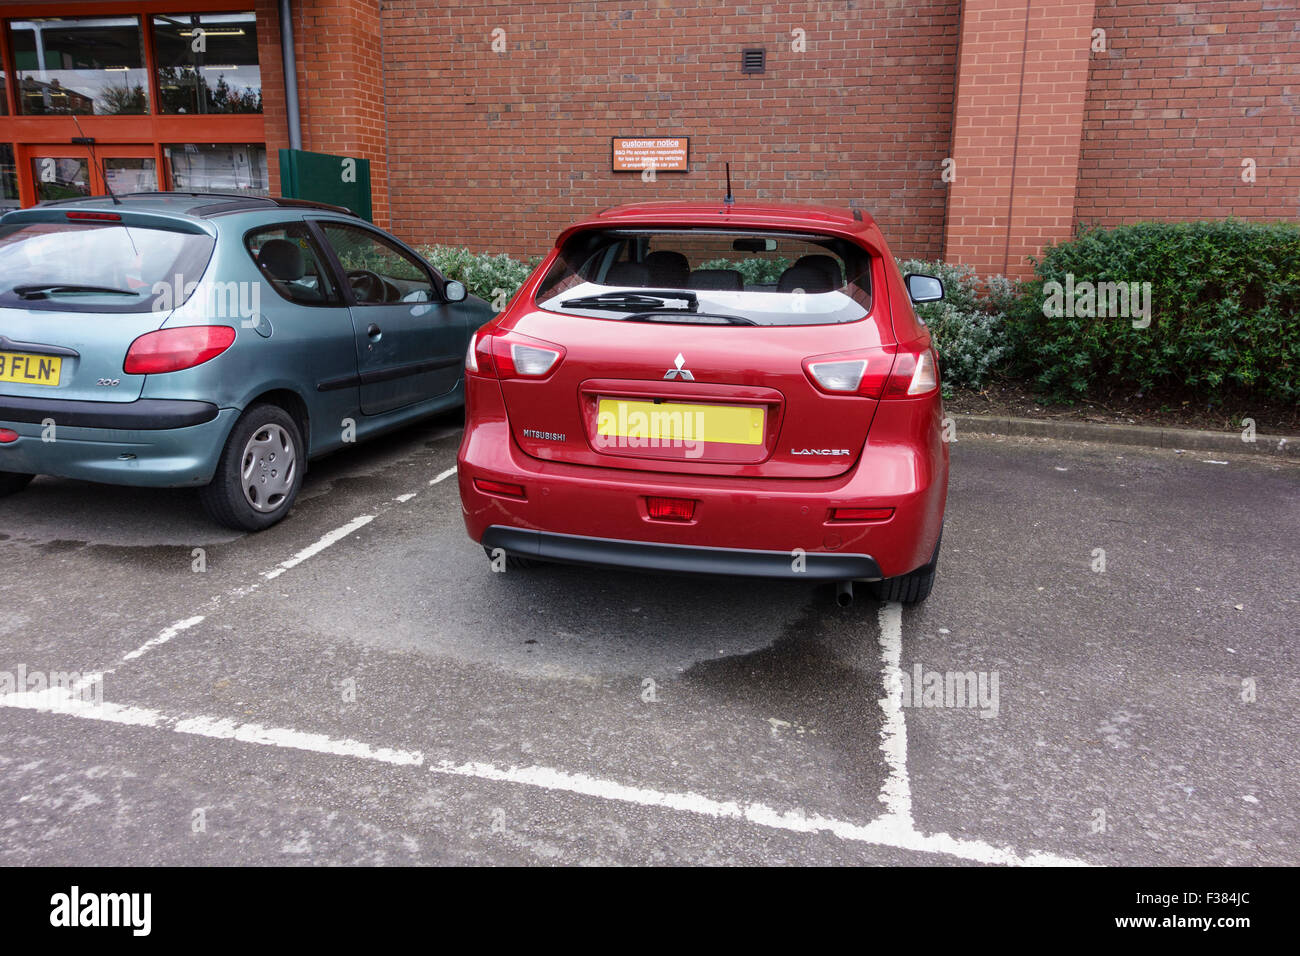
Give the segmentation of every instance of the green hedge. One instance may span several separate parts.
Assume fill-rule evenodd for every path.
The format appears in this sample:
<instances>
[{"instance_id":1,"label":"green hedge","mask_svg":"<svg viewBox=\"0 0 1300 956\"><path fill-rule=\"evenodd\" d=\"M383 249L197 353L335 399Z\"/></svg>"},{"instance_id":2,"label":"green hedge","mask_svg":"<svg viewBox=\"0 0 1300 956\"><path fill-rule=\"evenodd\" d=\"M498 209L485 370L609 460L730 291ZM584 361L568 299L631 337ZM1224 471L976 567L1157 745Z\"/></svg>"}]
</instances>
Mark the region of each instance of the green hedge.
<instances>
[{"instance_id":1,"label":"green hedge","mask_svg":"<svg viewBox=\"0 0 1300 956\"><path fill-rule=\"evenodd\" d=\"M520 287L542 258L535 257L527 261L516 259L505 254L475 253L466 248L443 245L432 245L420 248L420 253L447 278L460 281L465 284L469 292L492 303L499 311Z\"/></svg>"},{"instance_id":2,"label":"green hedge","mask_svg":"<svg viewBox=\"0 0 1300 956\"><path fill-rule=\"evenodd\" d=\"M1010 354L1005 324L1006 312L1015 296L1015 284L1000 275L980 279L970 267L937 261L900 260L898 264L901 272L932 275L944 282L945 296L941 302L916 305L915 311L928 325L939 353L945 392L957 387L981 388Z\"/></svg>"},{"instance_id":3,"label":"green hedge","mask_svg":"<svg viewBox=\"0 0 1300 956\"><path fill-rule=\"evenodd\" d=\"M1056 396L1120 387L1147 390L1157 386L1189 386L1208 399L1249 395L1272 401L1300 401L1300 226L1293 224L1258 224L1230 220L1188 223L1145 223L1087 232L1047 250L1035 264L1035 278L1024 285L1009 314L1013 372L1028 376ZM1149 326L1144 316L1089 315L1086 283L1127 283L1143 303L1149 292ZM1070 301L1059 288L1074 285L1075 315L1061 314Z\"/></svg>"},{"instance_id":4,"label":"green hedge","mask_svg":"<svg viewBox=\"0 0 1300 956\"><path fill-rule=\"evenodd\" d=\"M1229 220L1182 224L1150 223L1087 232L1049 249L1034 264L1036 277L1017 287L1001 276L978 277L967 267L940 262L899 261L902 271L935 274L945 282L946 301L916 308L932 330L942 360L945 388L980 387L1002 371L1036 383L1057 398L1121 388L1146 391L1156 386L1190 386L1210 401L1231 396L1290 402L1300 401L1300 226L1293 224L1252 224ZM444 245L422 250L448 276L465 282L471 292L501 307L538 263ZM1129 304L1129 315L1104 314L1081 293L1102 283L1124 283L1124 290L1138 293L1132 301L1101 297L1107 306ZM773 281L772 268L757 262L747 281ZM1066 308L1065 288L1075 288L1074 310ZM1112 294L1122 287L1112 285L1101 290Z\"/></svg>"}]
</instances>

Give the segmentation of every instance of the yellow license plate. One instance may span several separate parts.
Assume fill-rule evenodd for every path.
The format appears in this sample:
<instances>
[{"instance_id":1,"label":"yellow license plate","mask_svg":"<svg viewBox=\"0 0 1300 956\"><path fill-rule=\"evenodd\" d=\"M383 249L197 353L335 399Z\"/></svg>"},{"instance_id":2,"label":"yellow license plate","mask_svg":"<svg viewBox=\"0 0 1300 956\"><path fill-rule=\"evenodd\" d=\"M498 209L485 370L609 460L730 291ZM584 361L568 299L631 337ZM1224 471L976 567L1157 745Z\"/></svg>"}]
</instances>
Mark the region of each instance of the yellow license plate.
<instances>
[{"instance_id":1,"label":"yellow license plate","mask_svg":"<svg viewBox=\"0 0 1300 956\"><path fill-rule=\"evenodd\" d=\"M622 437L660 441L698 441L745 445L763 444L765 428L765 410L759 407L647 402L618 399L599 399L597 434L608 437Z\"/></svg>"},{"instance_id":2,"label":"yellow license plate","mask_svg":"<svg viewBox=\"0 0 1300 956\"><path fill-rule=\"evenodd\" d=\"M62 358L56 357L7 352L0 352L0 382L6 382L50 386L58 386L60 379Z\"/></svg>"}]
</instances>

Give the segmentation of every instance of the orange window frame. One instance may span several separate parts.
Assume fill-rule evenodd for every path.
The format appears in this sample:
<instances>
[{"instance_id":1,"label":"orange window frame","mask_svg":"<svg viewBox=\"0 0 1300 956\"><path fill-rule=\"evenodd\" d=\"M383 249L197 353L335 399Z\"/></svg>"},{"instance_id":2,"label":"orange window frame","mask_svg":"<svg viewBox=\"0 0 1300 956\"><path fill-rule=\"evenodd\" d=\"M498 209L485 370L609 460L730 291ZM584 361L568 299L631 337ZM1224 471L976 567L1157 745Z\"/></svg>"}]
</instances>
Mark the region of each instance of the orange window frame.
<instances>
[{"instance_id":1,"label":"orange window frame","mask_svg":"<svg viewBox=\"0 0 1300 956\"><path fill-rule=\"evenodd\" d=\"M256 9L252 0L126 0L120 3L71 2L0 4L0 60L4 68L4 95L9 113L0 116L0 141L14 145L20 204L25 207L37 202L29 157L41 155L40 147L74 147L73 138L84 135L93 139L97 156L154 156L161 190L173 187L164 154L166 145L188 143L231 143L266 144L264 114L194 115L163 114L158 112L160 100L153 36L152 15L166 13L224 13ZM8 21L43 17L128 16L140 17L149 95L150 113L134 115L77 115L81 133L68 116L25 116L18 113L15 64ZM96 172L91 180L102 185L102 175ZM152 152L137 152L142 147L151 148Z\"/></svg>"}]
</instances>

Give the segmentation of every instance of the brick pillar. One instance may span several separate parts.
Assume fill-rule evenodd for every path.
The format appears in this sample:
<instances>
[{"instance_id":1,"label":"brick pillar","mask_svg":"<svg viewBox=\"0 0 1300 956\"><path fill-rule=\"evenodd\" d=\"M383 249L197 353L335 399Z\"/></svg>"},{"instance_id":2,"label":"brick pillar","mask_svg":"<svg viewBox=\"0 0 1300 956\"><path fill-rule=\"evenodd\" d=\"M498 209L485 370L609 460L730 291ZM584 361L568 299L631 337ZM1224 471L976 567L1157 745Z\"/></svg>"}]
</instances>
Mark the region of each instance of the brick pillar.
<instances>
[{"instance_id":1,"label":"brick pillar","mask_svg":"<svg viewBox=\"0 0 1300 956\"><path fill-rule=\"evenodd\" d=\"M965 0L962 16L953 142L954 180L950 185L944 259L974 267L981 274L998 273L1021 277L1032 274L1025 257L1038 254L1046 244L1071 236L1094 14L1094 0Z\"/></svg>"},{"instance_id":2,"label":"brick pillar","mask_svg":"<svg viewBox=\"0 0 1300 956\"><path fill-rule=\"evenodd\" d=\"M289 146L277 0L255 0L254 7L257 20L258 50L262 88L269 189L272 196L280 195L279 179L278 150Z\"/></svg>"},{"instance_id":3,"label":"brick pillar","mask_svg":"<svg viewBox=\"0 0 1300 956\"><path fill-rule=\"evenodd\" d=\"M373 214L376 225L389 226L386 117L382 64L382 47L379 0L292 0L303 145L304 150L360 157L370 160ZM278 191L278 149L288 146L287 126L276 0L256 0L259 29L259 51L263 64L264 110L273 191Z\"/></svg>"}]
</instances>

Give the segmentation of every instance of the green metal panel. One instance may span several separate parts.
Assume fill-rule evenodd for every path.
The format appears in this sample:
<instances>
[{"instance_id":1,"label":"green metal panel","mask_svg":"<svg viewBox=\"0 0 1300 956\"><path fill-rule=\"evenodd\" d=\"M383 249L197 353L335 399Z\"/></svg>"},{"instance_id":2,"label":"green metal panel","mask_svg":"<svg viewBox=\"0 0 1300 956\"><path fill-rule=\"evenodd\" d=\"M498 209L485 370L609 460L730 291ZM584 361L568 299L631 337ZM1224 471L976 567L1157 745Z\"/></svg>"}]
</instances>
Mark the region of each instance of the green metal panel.
<instances>
[{"instance_id":1,"label":"green metal panel","mask_svg":"<svg viewBox=\"0 0 1300 956\"><path fill-rule=\"evenodd\" d=\"M355 214L373 222L371 195L370 162L366 159L288 149L279 149L281 193L283 197L313 200L347 207Z\"/></svg>"}]
</instances>

